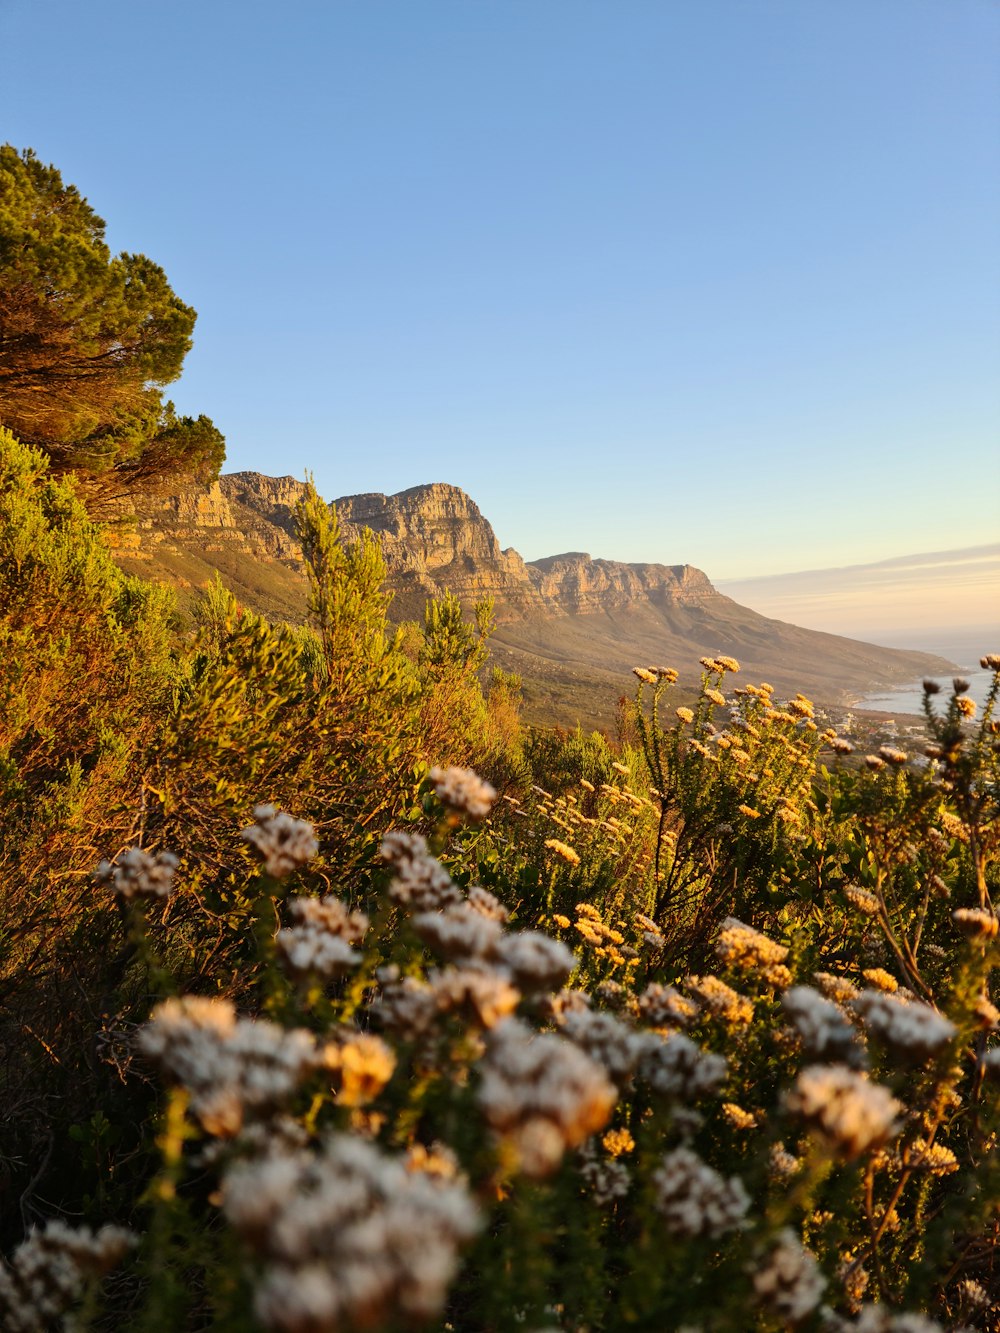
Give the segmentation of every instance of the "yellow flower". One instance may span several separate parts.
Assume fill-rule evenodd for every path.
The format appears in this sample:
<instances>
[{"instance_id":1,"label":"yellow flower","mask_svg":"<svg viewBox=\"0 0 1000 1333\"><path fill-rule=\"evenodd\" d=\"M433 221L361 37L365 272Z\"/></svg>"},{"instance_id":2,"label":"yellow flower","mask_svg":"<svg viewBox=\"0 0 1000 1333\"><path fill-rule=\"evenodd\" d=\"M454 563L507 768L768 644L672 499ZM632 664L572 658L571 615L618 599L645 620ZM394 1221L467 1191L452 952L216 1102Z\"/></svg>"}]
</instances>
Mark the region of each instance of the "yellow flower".
<instances>
[{"instance_id":1,"label":"yellow flower","mask_svg":"<svg viewBox=\"0 0 1000 1333\"><path fill-rule=\"evenodd\" d=\"M635 1145L633 1137L627 1128L609 1130L603 1137L602 1144L609 1156L615 1157L632 1152Z\"/></svg>"},{"instance_id":2,"label":"yellow flower","mask_svg":"<svg viewBox=\"0 0 1000 1333\"><path fill-rule=\"evenodd\" d=\"M575 866L580 864L580 858L577 852L567 844L557 839L549 839L545 841L544 846L554 852L558 856L569 864Z\"/></svg>"},{"instance_id":3,"label":"yellow flower","mask_svg":"<svg viewBox=\"0 0 1000 1333\"><path fill-rule=\"evenodd\" d=\"M894 977L883 969L879 968L865 969L861 975L873 986L887 993L892 993L898 990L898 983Z\"/></svg>"},{"instance_id":4,"label":"yellow flower","mask_svg":"<svg viewBox=\"0 0 1000 1333\"><path fill-rule=\"evenodd\" d=\"M338 1103L350 1107L360 1107L371 1101L389 1081L395 1068L395 1054L380 1038L360 1033L339 1047L330 1044L325 1053L325 1064L340 1073L340 1087L337 1097Z\"/></svg>"},{"instance_id":5,"label":"yellow flower","mask_svg":"<svg viewBox=\"0 0 1000 1333\"><path fill-rule=\"evenodd\" d=\"M555 914L552 918L554 924L561 929L568 929L571 924L570 919L561 914Z\"/></svg>"},{"instance_id":6,"label":"yellow flower","mask_svg":"<svg viewBox=\"0 0 1000 1333\"><path fill-rule=\"evenodd\" d=\"M757 1123L756 1117L736 1104L728 1102L722 1104L722 1111L728 1121L735 1129L742 1130L751 1129L755 1127Z\"/></svg>"}]
</instances>

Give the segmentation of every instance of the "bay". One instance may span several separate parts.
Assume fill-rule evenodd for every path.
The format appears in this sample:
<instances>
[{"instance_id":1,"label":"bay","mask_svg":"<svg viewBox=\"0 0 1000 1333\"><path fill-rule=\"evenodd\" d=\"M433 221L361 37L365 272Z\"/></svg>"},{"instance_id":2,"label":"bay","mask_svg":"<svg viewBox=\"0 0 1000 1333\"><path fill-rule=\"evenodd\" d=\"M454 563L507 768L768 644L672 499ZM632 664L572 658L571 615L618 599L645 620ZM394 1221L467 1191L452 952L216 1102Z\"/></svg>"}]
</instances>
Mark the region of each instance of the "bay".
<instances>
[{"instance_id":1,"label":"bay","mask_svg":"<svg viewBox=\"0 0 1000 1333\"><path fill-rule=\"evenodd\" d=\"M979 658L986 653L1000 652L1000 635L995 628L986 628L947 632L919 631L892 636L895 642L887 646L906 647L935 653L955 662L962 670L945 675L929 677L941 685L941 691L934 700L937 713L944 710L953 688L953 677L958 676L969 683L968 694L977 703L977 712L981 712L993 680L994 673L979 666ZM897 713L923 714L922 680L918 679L903 686L874 691L854 699L854 707Z\"/></svg>"}]
</instances>

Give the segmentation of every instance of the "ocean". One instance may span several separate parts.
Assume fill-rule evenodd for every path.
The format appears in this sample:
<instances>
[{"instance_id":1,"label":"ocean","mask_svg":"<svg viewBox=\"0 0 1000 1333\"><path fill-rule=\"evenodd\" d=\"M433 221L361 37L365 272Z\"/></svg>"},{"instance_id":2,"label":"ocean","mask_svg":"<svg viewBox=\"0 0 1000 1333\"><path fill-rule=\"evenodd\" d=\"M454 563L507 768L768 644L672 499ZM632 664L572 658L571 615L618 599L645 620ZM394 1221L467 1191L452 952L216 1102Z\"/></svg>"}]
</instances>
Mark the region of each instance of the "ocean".
<instances>
[{"instance_id":1,"label":"ocean","mask_svg":"<svg viewBox=\"0 0 1000 1333\"><path fill-rule=\"evenodd\" d=\"M949 659L961 666L961 672L932 677L943 689L936 699L939 710L952 691L952 679L956 675L969 682L968 694L982 710L994 672L980 668L979 660L985 653L1000 653L1000 629L987 627L980 629L935 632L931 631L894 632L888 642L880 637L877 641L891 647L910 648L933 653ZM867 694L853 701L855 707L901 713L922 714L923 692L921 678L906 685Z\"/></svg>"}]
</instances>

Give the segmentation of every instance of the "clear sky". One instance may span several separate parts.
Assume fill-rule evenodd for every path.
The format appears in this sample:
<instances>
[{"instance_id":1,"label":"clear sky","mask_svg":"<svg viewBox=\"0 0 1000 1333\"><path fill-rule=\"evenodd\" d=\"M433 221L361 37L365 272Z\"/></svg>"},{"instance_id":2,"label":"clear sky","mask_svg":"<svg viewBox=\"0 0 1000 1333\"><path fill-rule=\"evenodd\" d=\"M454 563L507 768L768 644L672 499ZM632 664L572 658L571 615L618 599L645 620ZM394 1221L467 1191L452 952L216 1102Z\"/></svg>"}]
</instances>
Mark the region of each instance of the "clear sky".
<instances>
[{"instance_id":1,"label":"clear sky","mask_svg":"<svg viewBox=\"0 0 1000 1333\"><path fill-rule=\"evenodd\" d=\"M210 414L228 438L228 469L314 475L326 497L442 480L464 487L492 521L500 541L531 559L573 548L616 559L693 563L719 579L878 561L904 554L996 542L1000 528L1000 9L988 0L274 0L0 0L0 138L52 161L106 219L111 248L148 253L199 313L195 347L172 394L181 411Z\"/></svg>"}]
</instances>

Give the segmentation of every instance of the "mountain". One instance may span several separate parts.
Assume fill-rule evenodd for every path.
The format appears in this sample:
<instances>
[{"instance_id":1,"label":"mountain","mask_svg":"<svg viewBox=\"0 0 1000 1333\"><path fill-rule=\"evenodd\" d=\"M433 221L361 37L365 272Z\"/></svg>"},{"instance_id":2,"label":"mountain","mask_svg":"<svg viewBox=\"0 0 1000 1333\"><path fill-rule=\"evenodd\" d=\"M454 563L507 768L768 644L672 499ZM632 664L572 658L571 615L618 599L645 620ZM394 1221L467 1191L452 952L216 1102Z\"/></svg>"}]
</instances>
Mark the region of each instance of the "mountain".
<instances>
[{"instance_id":1,"label":"mountain","mask_svg":"<svg viewBox=\"0 0 1000 1333\"><path fill-rule=\"evenodd\" d=\"M494 661L523 675L529 716L565 722L609 723L617 696L632 689L628 674L634 665L672 665L692 679L699 656L723 652L739 658L748 679L769 679L779 691L801 690L819 701L837 702L843 695L950 669L945 660L927 654L884 648L772 620L719 593L703 572L689 565L627 564L571 552L528 563L514 549L502 549L492 528L473 501L457 487L435 482L391 495L367 494L344 497L334 502L346 540L368 527L379 536L386 558L394 619L421 619L426 598L451 590L468 606L487 595L495 599ZM270 616L299 623L305 615L306 582L294 529L294 511L305 483L253 473L234 473L207 487L190 486L175 495L120 507L107 533L120 565L134 573L175 585L187 599L217 572L242 602Z\"/></svg>"}]
</instances>

